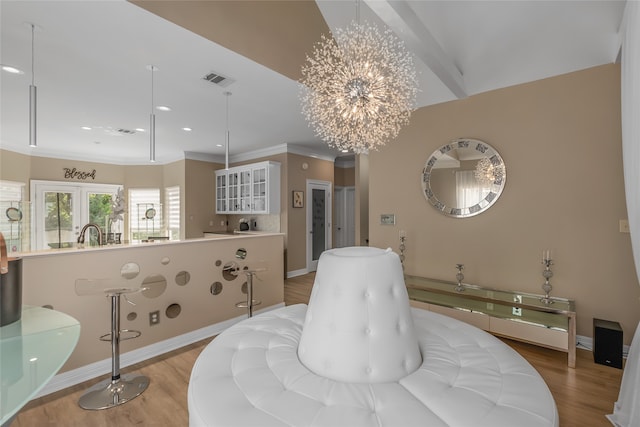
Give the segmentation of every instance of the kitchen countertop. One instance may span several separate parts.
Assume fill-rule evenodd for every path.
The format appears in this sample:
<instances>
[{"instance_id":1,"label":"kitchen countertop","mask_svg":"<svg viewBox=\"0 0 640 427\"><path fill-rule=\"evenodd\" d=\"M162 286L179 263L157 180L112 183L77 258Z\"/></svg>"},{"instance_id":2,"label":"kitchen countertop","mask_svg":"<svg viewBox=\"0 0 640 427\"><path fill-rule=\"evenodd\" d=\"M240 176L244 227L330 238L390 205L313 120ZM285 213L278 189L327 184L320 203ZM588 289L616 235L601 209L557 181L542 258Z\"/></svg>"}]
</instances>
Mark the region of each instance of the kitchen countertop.
<instances>
[{"instance_id":1,"label":"kitchen countertop","mask_svg":"<svg viewBox=\"0 0 640 427\"><path fill-rule=\"evenodd\" d=\"M133 248L150 247L156 247L162 245L179 245L184 243L203 242L210 242L212 237L203 237L181 240L159 240L147 242L126 243L97 246L86 246L83 248L74 247L70 248L56 248L25 252L11 253L11 257L21 257L46 256L61 254L82 253L96 251L101 251L124 250ZM279 233L260 231L239 231L230 233L222 232L204 232L218 234L214 240L257 238L265 236L284 235L284 233Z\"/></svg>"}]
</instances>

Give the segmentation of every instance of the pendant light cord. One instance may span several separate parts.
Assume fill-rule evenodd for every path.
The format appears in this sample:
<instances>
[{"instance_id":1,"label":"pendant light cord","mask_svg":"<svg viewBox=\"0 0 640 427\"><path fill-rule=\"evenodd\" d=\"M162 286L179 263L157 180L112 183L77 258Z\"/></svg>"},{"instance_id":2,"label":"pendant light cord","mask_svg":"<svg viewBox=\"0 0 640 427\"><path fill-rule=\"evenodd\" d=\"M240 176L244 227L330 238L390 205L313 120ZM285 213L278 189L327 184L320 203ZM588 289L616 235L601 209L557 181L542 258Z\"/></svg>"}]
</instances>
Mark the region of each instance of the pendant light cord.
<instances>
[{"instance_id":1,"label":"pendant light cord","mask_svg":"<svg viewBox=\"0 0 640 427\"><path fill-rule=\"evenodd\" d=\"M31 24L32 39L31 48L31 77L32 77L31 81L31 85L34 86L35 76L34 58L35 56L34 52L35 48L35 41L34 43L35 35L35 25Z\"/></svg>"},{"instance_id":2,"label":"pendant light cord","mask_svg":"<svg viewBox=\"0 0 640 427\"><path fill-rule=\"evenodd\" d=\"M226 123L225 146L225 169L228 170L229 168L229 145L230 141L229 120L229 97L232 93L227 91L223 93L226 97Z\"/></svg>"},{"instance_id":3,"label":"pendant light cord","mask_svg":"<svg viewBox=\"0 0 640 427\"><path fill-rule=\"evenodd\" d=\"M155 125L154 102L154 72L156 68L152 63L149 67L151 74L151 93L150 116L150 127L149 125L150 133L150 162L155 163L156 159L155 134Z\"/></svg>"}]
</instances>

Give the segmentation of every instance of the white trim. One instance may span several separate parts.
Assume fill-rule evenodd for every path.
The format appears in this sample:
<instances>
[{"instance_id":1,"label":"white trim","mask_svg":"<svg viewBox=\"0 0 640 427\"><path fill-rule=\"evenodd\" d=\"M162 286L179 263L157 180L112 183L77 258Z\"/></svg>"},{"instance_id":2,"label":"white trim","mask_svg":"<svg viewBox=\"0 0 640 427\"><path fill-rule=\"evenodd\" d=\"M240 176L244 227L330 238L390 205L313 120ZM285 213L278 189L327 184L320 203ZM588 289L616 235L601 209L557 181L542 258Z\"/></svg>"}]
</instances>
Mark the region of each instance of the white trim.
<instances>
[{"instance_id":1,"label":"white trim","mask_svg":"<svg viewBox=\"0 0 640 427\"><path fill-rule=\"evenodd\" d=\"M196 160L209 162L216 163L220 163L224 165L225 161L224 156L211 154L207 153L198 152L184 151L184 160Z\"/></svg>"},{"instance_id":2,"label":"white trim","mask_svg":"<svg viewBox=\"0 0 640 427\"><path fill-rule=\"evenodd\" d=\"M326 181L307 179L306 182L306 229L306 268L309 272L316 271L318 260L313 260L313 190L317 189L325 192L325 250L332 248L333 228L332 218L333 212L333 187L331 181Z\"/></svg>"},{"instance_id":3,"label":"white trim","mask_svg":"<svg viewBox=\"0 0 640 427\"><path fill-rule=\"evenodd\" d=\"M277 154L290 153L332 162L336 160L337 154L333 154L321 153L311 148L305 146L289 144L280 144L274 146L231 155L229 161L232 163L257 159ZM139 160L123 161L123 159L102 156L98 162L94 157L90 158L84 155L77 155L74 153L65 153L63 157L58 151L49 151L39 147L36 152L33 148L13 147L2 147L2 150L13 152L26 155L30 157L38 157L53 158L65 160L85 161L96 164L112 164L125 166L142 165L149 165L148 161ZM172 158L164 158L158 159L154 165L163 165L186 159L193 160L198 160L215 163L219 163L224 165L225 161L224 155L217 155L208 153L185 151L182 156Z\"/></svg>"},{"instance_id":4,"label":"white trim","mask_svg":"<svg viewBox=\"0 0 640 427\"><path fill-rule=\"evenodd\" d=\"M338 157L335 161L335 167L344 169L351 168L355 168L355 160L342 160Z\"/></svg>"},{"instance_id":5,"label":"white trim","mask_svg":"<svg viewBox=\"0 0 640 427\"><path fill-rule=\"evenodd\" d=\"M287 276L286 274L287 279L304 275L309 273L309 271L305 268L297 270L287 272Z\"/></svg>"},{"instance_id":6,"label":"white trim","mask_svg":"<svg viewBox=\"0 0 640 427\"><path fill-rule=\"evenodd\" d=\"M230 155L229 160L230 164L241 162L250 161L280 154L290 153L332 162L336 160L336 155L329 155L325 153L319 153L313 149L302 146L290 144L281 144L247 152ZM224 164L225 160L224 156L197 152L184 152L185 159L208 161L209 162Z\"/></svg>"},{"instance_id":7,"label":"white trim","mask_svg":"<svg viewBox=\"0 0 640 427\"><path fill-rule=\"evenodd\" d=\"M120 358L120 368L126 367L172 351L218 334L247 317L243 315L199 329L122 354ZM109 373L111 372L111 357L54 376L50 381L33 399L38 398ZM284 307L284 302L255 311L258 314Z\"/></svg>"}]
</instances>

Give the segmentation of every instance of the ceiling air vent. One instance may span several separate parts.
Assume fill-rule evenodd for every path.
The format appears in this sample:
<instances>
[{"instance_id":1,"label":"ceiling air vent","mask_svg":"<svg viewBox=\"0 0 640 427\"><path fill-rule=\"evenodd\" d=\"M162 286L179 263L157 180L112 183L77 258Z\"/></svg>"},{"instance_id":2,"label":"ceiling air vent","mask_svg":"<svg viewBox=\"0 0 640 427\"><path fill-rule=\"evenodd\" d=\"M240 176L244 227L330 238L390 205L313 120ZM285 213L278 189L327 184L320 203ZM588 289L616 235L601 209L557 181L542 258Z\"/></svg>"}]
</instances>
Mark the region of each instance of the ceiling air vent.
<instances>
[{"instance_id":1,"label":"ceiling air vent","mask_svg":"<svg viewBox=\"0 0 640 427\"><path fill-rule=\"evenodd\" d=\"M203 81L204 80L222 87L226 87L233 83L235 80L232 79L215 72L212 71L203 77Z\"/></svg>"},{"instance_id":2,"label":"ceiling air vent","mask_svg":"<svg viewBox=\"0 0 640 427\"><path fill-rule=\"evenodd\" d=\"M137 132L134 130L132 130L120 128L116 130L117 133L129 135L135 134Z\"/></svg>"}]
</instances>

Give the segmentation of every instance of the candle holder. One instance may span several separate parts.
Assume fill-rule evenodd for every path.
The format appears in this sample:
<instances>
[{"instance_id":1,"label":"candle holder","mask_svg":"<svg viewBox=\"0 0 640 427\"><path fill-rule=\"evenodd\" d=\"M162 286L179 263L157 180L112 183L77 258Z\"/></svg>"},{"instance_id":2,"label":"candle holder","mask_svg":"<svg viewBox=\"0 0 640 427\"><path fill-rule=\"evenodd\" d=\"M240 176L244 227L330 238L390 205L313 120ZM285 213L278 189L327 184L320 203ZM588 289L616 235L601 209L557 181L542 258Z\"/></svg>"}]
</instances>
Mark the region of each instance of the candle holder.
<instances>
[{"instance_id":1,"label":"candle holder","mask_svg":"<svg viewBox=\"0 0 640 427\"><path fill-rule=\"evenodd\" d=\"M400 238L400 243L399 247L400 253L400 259L403 271L405 266L404 265L405 255L404 253L406 248L405 245L405 241L406 237L402 232L399 238Z\"/></svg>"},{"instance_id":2,"label":"candle holder","mask_svg":"<svg viewBox=\"0 0 640 427\"><path fill-rule=\"evenodd\" d=\"M551 270L551 265L553 265L552 259L548 256L543 258L542 263L544 267L542 274L545 280L542 286L542 288L545 293L544 297L539 300L545 304L552 304L553 302L552 298L549 295L552 289L552 285L548 282L553 275L553 273Z\"/></svg>"},{"instance_id":3,"label":"candle holder","mask_svg":"<svg viewBox=\"0 0 640 427\"><path fill-rule=\"evenodd\" d=\"M458 271L456 275L457 283L456 287L453 289L457 292L461 292L465 290L465 288L463 284L462 285L462 281L464 278L464 273L463 275L462 271L464 268L464 264L456 264L456 268Z\"/></svg>"}]
</instances>

